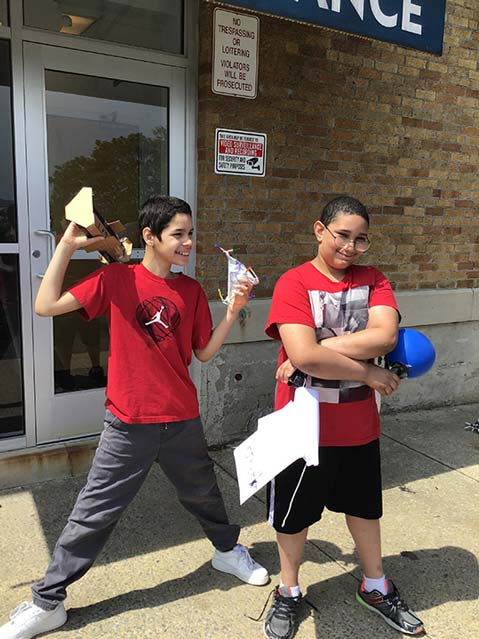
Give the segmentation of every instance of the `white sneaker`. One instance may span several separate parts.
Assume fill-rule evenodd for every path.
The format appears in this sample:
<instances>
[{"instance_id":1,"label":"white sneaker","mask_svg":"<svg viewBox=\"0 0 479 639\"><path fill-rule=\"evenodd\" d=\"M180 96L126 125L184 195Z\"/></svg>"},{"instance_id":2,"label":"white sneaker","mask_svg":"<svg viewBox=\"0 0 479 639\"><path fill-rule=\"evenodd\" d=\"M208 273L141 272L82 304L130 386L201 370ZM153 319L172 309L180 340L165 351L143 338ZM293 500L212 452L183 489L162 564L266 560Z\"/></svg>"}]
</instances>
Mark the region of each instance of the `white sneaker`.
<instances>
[{"instance_id":1,"label":"white sneaker","mask_svg":"<svg viewBox=\"0 0 479 639\"><path fill-rule=\"evenodd\" d=\"M0 627L0 639L31 639L37 635L43 633L53 630L63 625L67 619L67 615L63 603L59 603L55 609L48 611L39 607L32 602L22 602L10 615L10 621L6 624Z\"/></svg>"},{"instance_id":2,"label":"white sneaker","mask_svg":"<svg viewBox=\"0 0 479 639\"><path fill-rule=\"evenodd\" d=\"M213 556L212 565L215 569L235 576L247 583L253 585L265 585L269 580L269 575L266 569L252 559L247 548L238 543L232 550L226 552L222 552L216 549Z\"/></svg>"}]
</instances>

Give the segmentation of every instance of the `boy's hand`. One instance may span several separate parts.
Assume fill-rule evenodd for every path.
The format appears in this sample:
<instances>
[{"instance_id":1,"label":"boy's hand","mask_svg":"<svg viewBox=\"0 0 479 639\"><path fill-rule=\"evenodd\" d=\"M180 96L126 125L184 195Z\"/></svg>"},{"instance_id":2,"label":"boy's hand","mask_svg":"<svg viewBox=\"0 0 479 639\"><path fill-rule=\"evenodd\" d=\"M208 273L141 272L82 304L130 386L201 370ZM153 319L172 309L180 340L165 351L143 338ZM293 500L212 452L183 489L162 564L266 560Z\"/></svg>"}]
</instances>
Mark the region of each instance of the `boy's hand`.
<instances>
[{"instance_id":1,"label":"boy's hand","mask_svg":"<svg viewBox=\"0 0 479 639\"><path fill-rule=\"evenodd\" d=\"M242 278L236 286L234 287L233 292L234 294L232 299L228 306L228 310L232 313L236 315L240 312L239 311L247 305L253 285L248 279Z\"/></svg>"},{"instance_id":2,"label":"boy's hand","mask_svg":"<svg viewBox=\"0 0 479 639\"><path fill-rule=\"evenodd\" d=\"M399 387L400 379L396 374L387 369L371 364L366 364L367 368L367 372L364 381L367 385L379 393L383 396L387 396L393 393Z\"/></svg>"},{"instance_id":3,"label":"boy's hand","mask_svg":"<svg viewBox=\"0 0 479 639\"><path fill-rule=\"evenodd\" d=\"M286 359L278 368L275 376L277 380L282 382L286 384L291 376L294 372L296 370L289 359Z\"/></svg>"},{"instance_id":4,"label":"boy's hand","mask_svg":"<svg viewBox=\"0 0 479 639\"><path fill-rule=\"evenodd\" d=\"M104 238L101 236L91 238L87 237L85 231L79 226L73 222L70 222L59 243L68 248L72 253L77 250L82 250L88 247L93 247L101 242Z\"/></svg>"}]
</instances>

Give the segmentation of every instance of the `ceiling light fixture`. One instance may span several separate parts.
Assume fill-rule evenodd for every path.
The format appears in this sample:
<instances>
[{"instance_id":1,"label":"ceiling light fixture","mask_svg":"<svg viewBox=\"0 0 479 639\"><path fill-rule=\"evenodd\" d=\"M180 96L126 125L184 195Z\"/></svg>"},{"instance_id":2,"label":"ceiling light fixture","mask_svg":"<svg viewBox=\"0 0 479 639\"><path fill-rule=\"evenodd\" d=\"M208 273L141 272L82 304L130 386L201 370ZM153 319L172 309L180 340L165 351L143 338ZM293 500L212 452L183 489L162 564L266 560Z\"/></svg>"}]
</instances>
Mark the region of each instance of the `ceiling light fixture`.
<instances>
[{"instance_id":1,"label":"ceiling light fixture","mask_svg":"<svg viewBox=\"0 0 479 639\"><path fill-rule=\"evenodd\" d=\"M68 14L62 14L63 21L63 25L60 30L63 33L78 35L80 35L89 27L95 22L96 19L79 16Z\"/></svg>"}]
</instances>

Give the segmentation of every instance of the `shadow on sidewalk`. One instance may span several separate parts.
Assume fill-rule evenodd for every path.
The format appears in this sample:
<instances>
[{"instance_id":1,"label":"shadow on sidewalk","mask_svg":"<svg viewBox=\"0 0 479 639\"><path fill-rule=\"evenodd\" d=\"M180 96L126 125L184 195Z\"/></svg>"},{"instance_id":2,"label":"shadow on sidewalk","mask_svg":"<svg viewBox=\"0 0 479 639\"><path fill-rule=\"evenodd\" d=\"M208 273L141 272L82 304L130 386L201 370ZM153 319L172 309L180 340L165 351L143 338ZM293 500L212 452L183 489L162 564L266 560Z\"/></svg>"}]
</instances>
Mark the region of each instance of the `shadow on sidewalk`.
<instances>
[{"instance_id":1,"label":"shadow on sidewalk","mask_svg":"<svg viewBox=\"0 0 479 639\"><path fill-rule=\"evenodd\" d=\"M434 445L444 451L449 445L453 450L459 446L461 450L456 459L457 467L477 464L477 450L474 446L479 439L477 434L465 431L462 427L451 441L450 417L454 409L455 420L462 423L468 407L439 411L429 411L390 418L386 430L394 435L395 440L388 436L382 438L383 484L384 490L397 486L414 497L415 487L407 485L417 480L450 472L452 468L425 454L431 451L429 444L432 432ZM98 558L97 565L111 563L141 554L145 554L186 544L205 537L196 520L179 505L174 489L155 464L137 497L123 515L106 547ZM43 534L51 554L59 535L65 524L78 494L85 482L85 476L44 482L27 488L35 503ZM243 528L265 522L264 490L240 507L232 449L212 452L217 466L219 481L231 521L240 523ZM455 504L444 503L444 508L453 509ZM447 457L452 459L452 452L447 449ZM128 539L128 544L121 543L123 539ZM16 491L3 491L6 495ZM421 447L414 444L420 441Z\"/></svg>"},{"instance_id":2,"label":"shadow on sidewalk","mask_svg":"<svg viewBox=\"0 0 479 639\"><path fill-rule=\"evenodd\" d=\"M153 608L216 589L225 590L233 589L243 584L233 576L224 576L213 569L209 561L194 571L183 576L165 581L153 587L129 591L84 607L68 609L68 623L63 630L67 631L78 630L87 626L91 623L110 618L133 610Z\"/></svg>"},{"instance_id":3,"label":"shadow on sidewalk","mask_svg":"<svg viewBox=\"0 0 479 639\"><path fill-rule=\"evenodd\" d=\"M404 551L397 555L384 556L384 571L404 593L406 598L407 592L414 593L414 605L421 610L429 609L449 601L458 601L475 600L479 598L479 569L477 557L463 548L452 546L411 551ZM333 544L319 540L311 539L308 543L317 547L326 558L318 564L330 562L330 558L326 554L337 557L348 564L356 564L353 569L337 577L316 582L308 588L307 596L315 600L320 599L321 609L327 611L328 606L336 607L335 601L328 596L328 591L333 592L337 589L336 584L345 582L344 592L356 589L361 577L361 572L354 554L342 554L339 548ZM256 550L261 544L255 544ZM311 561L311 555L307 558Z\"/></svg>"},{"instance_id":4,"label":"shadow on sidewalk","mask_svg":"<svg viewBox=\"0 0 479 639\"><path fill-rule=\"evenodd\" d=\"M479 595L478 561L473 554L460 548L449 546L436 549L424 549L383 558L386 573L391 576L412 608L419 611L430 609L450 601L476 600ZM129 611L157 607L216 589L224 591L232 590L243 584L232 576L219 573L213 569L209 561L182 577L170 579L152 587L126 592L84 607L68 609L69 620L63 631L80 630L92 623L111 618ZM354 596L359 580L359 568L355 568L340 575L311 584L305 594L306 606L300 617L301 622L313 614L316 637L326 637L332 629L344 626L346 619L359 629L363 626L368 628L368 636L361 634L362 639L377 637L398 637L397 632L387 627L381 619L363 610L356 602ZM356 564L356 558L352 555L343 554L335 544L313 539L307 543L306 559L319 565L330 563L332 555L338 557L343 561ZM267 557L274 558L274 564L266 563L273 574L279 569L275 542L260 542L253 545L252 552L256 558ZM251 618L260 614L262 605L267 596L267 589L261 589L261 595L258 599L258 610L247 610ZM237 605L233 596L230 605Z\"/></svg>"},{"instance_id":5,"label":"shadow on sidewalk","mask_svg":"<svg viewBox=\"0 0 479 639\"><path fill-rule=\"evenodd\" d=\"M204 538L204 534L197 520L182 507L178 500L175 489L155 464L138 494L122 515L104 549L98 558L96 566L189 543ZM27 489L35 503L43 534L51 556L58 538L66 523L78 495L86 480L85 476L53 480L31 486ZM264 521L262 505L257 502L249 504L244 508L239 509L237 486L227 479L225 483L223 476L218 478L230 521L243 527ZM128 539L128 544L123 543L122 539Z\"/></svg>"},{"instance_id":6,"label":"shadow on sidewalk","mask_svg":"<svg viewBox=\"0 0 479 639\"><path fill-rule=\"evenodd\" d=\"M421 612L434 609L448 602L477 601L479 597L479 573L477 556L462 548L453 546L402 552L398 554L384 557L385 574L391 578L399 589L404 600L416 611ZM326 542L312 539L308 543L320 549L324 557L318 564L326 563L330 557L336 557L347 564L356 564L353 569L341 575L319 581L309 586L305 595L306 602L311 607L310 614L314 617L315 637L340 636L359 636L363 639L392 638L398 637L398 632L388 627L378 615L370 614L355 601L355 592L360 582L361 572L354 554L343 554L336 545ZM450 618L451 628L442 628L446 636L454 636L454 618ZM344 628L344 635L337 634L337 628ZM308 558L312 562L312 552L307 552Z\"/></svg>"}]
</instances>

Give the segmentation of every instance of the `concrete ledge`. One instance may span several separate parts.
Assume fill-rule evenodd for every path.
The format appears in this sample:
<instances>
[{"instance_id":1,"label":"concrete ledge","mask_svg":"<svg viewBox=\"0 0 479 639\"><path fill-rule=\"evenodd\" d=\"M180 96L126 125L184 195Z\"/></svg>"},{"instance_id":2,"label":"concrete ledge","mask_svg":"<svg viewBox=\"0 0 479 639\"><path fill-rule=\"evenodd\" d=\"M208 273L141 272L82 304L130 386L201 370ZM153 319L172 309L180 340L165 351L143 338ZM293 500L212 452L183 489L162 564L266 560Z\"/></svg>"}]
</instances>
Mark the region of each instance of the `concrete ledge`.
<instances>
[{"instance_id":1,"label":"concrete ledge","mask_svg":"<svg viewBox=\"0 0 479 639\"><path fill-rule=\"evenodd\" d=\"M245 312L244 319L240 318L234 325L226 339L225 343L229 344L260 341L264 341L269 339L264 332L264 326L265 326L271 303L271 298L264 298L257 300L251 300ZM209 303L213 318L213 324L216 326L225 314L226 306L220 302L211 302Z\"/></svg>"},{"instance_id":2,"label":"concrete ledge","mask_svg":"<svg viewBox=\"0 0 479 639\"><path fill-rule=\"evenodd\" d=\"M402 315L402 327L432 326L440 324L447 324L479 320L479 289L466 288L441 290L437 289L414 291L400 291L395 293ZM270 297L257 300L253 299L249 304L244 320L236 322L226 340L225 344L265 341L269 339L264 332L264 327L266 323L271 302ZM222 302L209 302L215 326L224 315L225 307Z\"/></svg>"},{"instance_id":3,"label":"concrete ledge","mask_svg":"<svg viewBox=\"0 0 479 639\"><path fill-rule=\"evenodd\" d=\"M479 289L457 289L455 290L438 290L410 291L398 292L397 298L403 320L402 326L429 326L471 321L479 319Z\"/></svg>"},{"instance_id":4,"label":"concrete ledge","mask_svg":"<svg viewBox=\"0 0 479 639\"><path fill-rule=\"evenodd\" d=\"M476 320L479 319L479 289L471 289L473 292L472 310L471 315L472 315L472 319Z\"/></svg>"},{"instance_id":5,"label":"concrete ledge","mask_svg":"<svg viewBox=\"0 0 479 639\"><path fill-rule=\"evenodd\" d=\"M0 489L4 489L41 482L47 480L79 475L87 473L98 442L98 436L78 441L37 447L19 451L13 451L0 454Z\"/></svg>"}]
</instances>

